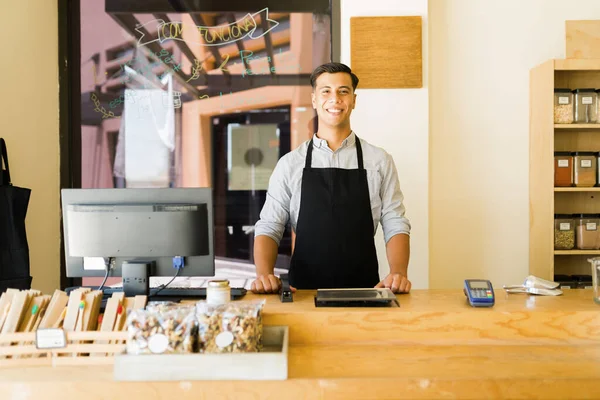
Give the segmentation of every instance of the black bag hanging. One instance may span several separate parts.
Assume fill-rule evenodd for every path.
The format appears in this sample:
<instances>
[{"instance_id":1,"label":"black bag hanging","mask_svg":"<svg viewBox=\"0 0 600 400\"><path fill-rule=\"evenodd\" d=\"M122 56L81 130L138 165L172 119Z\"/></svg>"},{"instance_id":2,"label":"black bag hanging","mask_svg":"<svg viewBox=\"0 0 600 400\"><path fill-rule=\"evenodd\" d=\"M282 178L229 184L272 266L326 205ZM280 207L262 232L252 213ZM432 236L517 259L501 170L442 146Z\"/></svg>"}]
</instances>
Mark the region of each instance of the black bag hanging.
<instances>
[{"instance_id":1,"label":"black bag hanging","mask_svg":"<svg viewBox=\"0 0 600 400\"><path fill-rule=\"evenodd\" d=\"M25 289L30 289L31 285L29 250L26 234L25 222L31 191L30 189L13 186L11 182L7 148L4 139L0 137L0 294L8 288ZM5 169L1 167L4 163Z\"/></svg>"}]
</instances>

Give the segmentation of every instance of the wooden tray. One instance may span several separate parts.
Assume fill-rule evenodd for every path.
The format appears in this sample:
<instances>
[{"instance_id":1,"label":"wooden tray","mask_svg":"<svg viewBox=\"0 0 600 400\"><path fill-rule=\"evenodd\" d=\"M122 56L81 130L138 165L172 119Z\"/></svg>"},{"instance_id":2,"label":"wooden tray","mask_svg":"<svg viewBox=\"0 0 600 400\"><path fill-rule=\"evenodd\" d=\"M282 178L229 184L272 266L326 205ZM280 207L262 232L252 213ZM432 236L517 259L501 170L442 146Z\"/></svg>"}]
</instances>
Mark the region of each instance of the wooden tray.
<instances>
[{"instance_id":1,"label":"wooden tray","mask_svg":"<svg viewBox=\"0 0 600 400\"><path fill-rule=\"evenodd\" d=\"M66 332L67 347L49 350L45 349L37 349L35 343L35 332L27 332L4 334L0 335L0 367L48 366L69 365L100 365L113 363L115 354L123 352L126 347L127 332L113 332L84 331L80 332Z\"/></svg>"},{"instance_id":2,"label":"wooden tray","mask_svg":"<svg viewBox=\"0 0 600 400\"><path fill-rule=\"evenodd\" d=\"M265 326L263 332L263 351L256 353L198 354L139 355L131 355L123 353L114 355L114 378L118 381L170 381L193 380L286 380L288 375L288 346L289 334L287 326Z\"/></svg>"}]
</instances>

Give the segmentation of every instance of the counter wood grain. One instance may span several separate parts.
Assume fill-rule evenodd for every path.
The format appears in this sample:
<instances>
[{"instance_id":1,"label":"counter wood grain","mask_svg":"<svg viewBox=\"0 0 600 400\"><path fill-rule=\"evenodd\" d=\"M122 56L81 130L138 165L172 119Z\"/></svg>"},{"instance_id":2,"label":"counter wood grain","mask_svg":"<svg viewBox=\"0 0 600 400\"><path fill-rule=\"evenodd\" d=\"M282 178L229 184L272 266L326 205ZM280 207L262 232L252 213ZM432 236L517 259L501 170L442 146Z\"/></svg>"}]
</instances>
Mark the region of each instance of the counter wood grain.
<instances>
[{"instance_id":1,"label":"counter wood grain","mask_svg":"<svg viewBox=\"0 0 600 400\"><path fill-rule=\"evenodd\" d=\"M402 306L391 309L361 309L313 308L314 292L298 292L293 303L280 303L277 296L248 295L245 300L266 299L264 322L268 325L285 323L290 326L288 381L252 381L114 382L112 366L0 369L0 398L112 399L119 398L150 400L168 398L179 399L415 399L448 398L480 399L523 398L563 399L567 398L600 399L600 306L594 304L590 290L573 290L560 297L506 296L503 291L497 291L497 305L490 309L473 309L466 304L463 293L457 290L417 291L398 297Z\"/></svg>"}]
</instances>

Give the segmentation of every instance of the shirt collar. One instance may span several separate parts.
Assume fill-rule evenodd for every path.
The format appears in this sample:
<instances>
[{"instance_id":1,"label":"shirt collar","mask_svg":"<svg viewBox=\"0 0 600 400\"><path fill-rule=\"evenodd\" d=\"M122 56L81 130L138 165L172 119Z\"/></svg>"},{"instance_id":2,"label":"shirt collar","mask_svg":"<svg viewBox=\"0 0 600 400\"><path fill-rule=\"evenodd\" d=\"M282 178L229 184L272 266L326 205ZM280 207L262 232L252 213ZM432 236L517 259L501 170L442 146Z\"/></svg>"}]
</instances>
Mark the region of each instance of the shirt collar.
<instances>
[{"instance_id":1,"label":"shirt collar","mask_svg":"<svg viewBox=\"0 0 600 400\"><path fill-rule=\"evenodd\" d=\"M356 141L356 137L355 132L351 131L350 135L342 142L340 148L342 148L346 146L350 146L354 145ZM318 137L317 137L316 133L314 134L313 135L313 144L314 146L319 148L323 146L324 147L328 147L327 145L327 141Z\"/></svg>"}]
</instances>

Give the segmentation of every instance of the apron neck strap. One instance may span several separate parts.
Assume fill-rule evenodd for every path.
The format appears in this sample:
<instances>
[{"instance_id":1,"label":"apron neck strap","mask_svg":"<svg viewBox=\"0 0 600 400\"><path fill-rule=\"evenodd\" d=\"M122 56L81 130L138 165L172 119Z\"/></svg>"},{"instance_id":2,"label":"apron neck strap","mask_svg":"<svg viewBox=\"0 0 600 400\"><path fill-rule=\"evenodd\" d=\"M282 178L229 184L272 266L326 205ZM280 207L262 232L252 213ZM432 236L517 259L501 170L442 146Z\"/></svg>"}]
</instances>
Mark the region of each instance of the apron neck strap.
<instances>
[{"instance_id":1,"label":"apron neck strap","mask_svg":"<svg viewBox=\"0 0 600 400\"><path fill-rule=\"evenodd\" d=\"M313 138L311 138L308 145L305 163L305 168L311 168L312 162L312 158L313 142Z\"/></svg>"},{"instance_id":2,"label":"apron neck strap","mask_svg":"<svg viewBox=\"0 0 600 400\"><path fill-rule=\"evenodd\" d=\"M355 141L358 163L358 169L363 171L364 167L363 156L360 140L355 133ZM313 139L312 137L308 144L307 152L306 157L305 164L305 168L311 168L312 162Z\"/></svg>"},{"instance_id":3,"label":"apron neck strap","mask_svg":"<svg viewBox=\"0 0 600 400\"><path fill-rule=\"evenodd\" d=\"M355 135L355 142L357 154L358 162L358 168L359 170L363 170L364 169L363 156L362 149L361 145L360 140L356 134Z\"/></svg>"}]
</instances>

